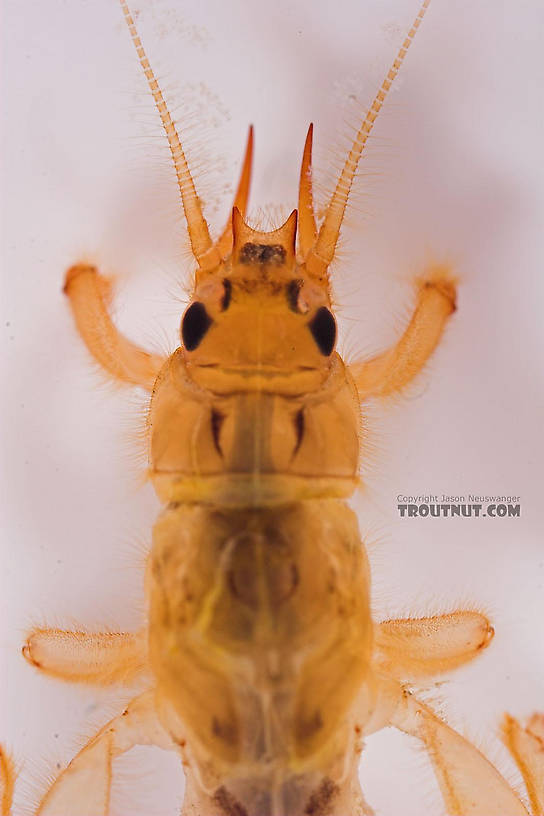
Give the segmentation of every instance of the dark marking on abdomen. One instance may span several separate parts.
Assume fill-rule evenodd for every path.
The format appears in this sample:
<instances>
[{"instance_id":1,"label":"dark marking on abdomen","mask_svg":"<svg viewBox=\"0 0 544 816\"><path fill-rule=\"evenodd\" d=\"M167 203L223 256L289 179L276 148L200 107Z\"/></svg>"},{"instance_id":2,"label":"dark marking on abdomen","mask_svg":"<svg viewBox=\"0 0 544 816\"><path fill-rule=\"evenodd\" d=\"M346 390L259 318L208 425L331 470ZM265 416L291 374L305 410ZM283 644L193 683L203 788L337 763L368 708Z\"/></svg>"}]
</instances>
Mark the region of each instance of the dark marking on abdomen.
<instances>
[{"instance_id":1,"label":"dark marking on abdomen","mask_svg":"<svg viewBox=\"0 0 544 816\"><path fill-rule=\"evenodd\" d=\"M224 786L223 786L218 789L214 795L213 800L221 809L226 816L248 816L246 809L242 806Z\"/></svg>"},{"instance_id":2,"label":"dark marking on abdomen","mask_svg":"<svg viewBox=\"0 0 544 816\"><path fill-rule=\"evenodd\" d=\"M304 811L305 816L327 816L330 812L330 807L334 799L338 792L338 787L331 779L325 778L315 793L312 794Z\"/></svg>"}]
</instances>

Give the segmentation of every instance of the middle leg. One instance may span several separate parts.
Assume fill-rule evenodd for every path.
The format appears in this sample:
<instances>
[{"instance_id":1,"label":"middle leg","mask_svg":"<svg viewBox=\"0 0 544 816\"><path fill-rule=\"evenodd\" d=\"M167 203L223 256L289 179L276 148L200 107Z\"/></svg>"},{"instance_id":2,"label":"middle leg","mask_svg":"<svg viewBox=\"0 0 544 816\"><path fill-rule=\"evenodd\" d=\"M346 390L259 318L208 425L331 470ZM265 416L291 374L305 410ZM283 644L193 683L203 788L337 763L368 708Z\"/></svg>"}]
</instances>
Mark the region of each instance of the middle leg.
<instances>
[{"instance_id":1,"label":"middle leg","mask_svg":"<svg viewBox=\"0 0 544 816\"><path fill-rule=\"evenodd\" d=\"M376 625L375 636L376 661L379 671L403 682L415 681L455 669L478 656L490 643L494 635L494 631L487 618L479 612L468 610L460 610L446 614L410 619L388 620Z\"/></svg>"},{"instance_id":2,"label":"middle leg","mask_svg":"<svg viewBox=\"0 0 544 816\"><path fill-rule=\"evenodd\" d=\"M22 649L23 656L32 665L45 674L68 682L96 684L103 686L118 684L128 684L147 671L147 633L145 629L135 633L88 633L80 631L68 631L57 629L37 628L30 633Z\"/></svg>"}]
</instances>

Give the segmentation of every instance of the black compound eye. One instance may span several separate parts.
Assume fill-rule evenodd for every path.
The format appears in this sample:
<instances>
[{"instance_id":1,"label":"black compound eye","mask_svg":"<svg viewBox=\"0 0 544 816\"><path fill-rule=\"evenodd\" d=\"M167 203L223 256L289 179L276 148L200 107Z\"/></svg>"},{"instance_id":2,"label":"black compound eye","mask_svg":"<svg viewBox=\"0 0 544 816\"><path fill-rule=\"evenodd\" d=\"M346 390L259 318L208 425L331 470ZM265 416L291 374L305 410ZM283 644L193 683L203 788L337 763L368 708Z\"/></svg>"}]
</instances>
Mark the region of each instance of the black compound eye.
<instances>
[{"instance_id":1,"label":"black compound eye","mask_svg":"<svg viewBox=\"0 0 544 816\"><path fill-rule=\"evenodd\" d=\"M336 340L336 322L330 310L325 307L320 307L308 325L316 343L323 355L328 356L332 353Z\"/></svg>"},{"instance_id":2,"label":"black compound eye","mask_svg":"<svg viewBox=\"0 0 544 816\"><path fill-rule=\"evenodd\" d=\"M197 348L211 325L213 321L208 314L203 303L196 301L186 311L182 321L181 333L184 346L189 352Z\"/></svg>"}]
</instances>

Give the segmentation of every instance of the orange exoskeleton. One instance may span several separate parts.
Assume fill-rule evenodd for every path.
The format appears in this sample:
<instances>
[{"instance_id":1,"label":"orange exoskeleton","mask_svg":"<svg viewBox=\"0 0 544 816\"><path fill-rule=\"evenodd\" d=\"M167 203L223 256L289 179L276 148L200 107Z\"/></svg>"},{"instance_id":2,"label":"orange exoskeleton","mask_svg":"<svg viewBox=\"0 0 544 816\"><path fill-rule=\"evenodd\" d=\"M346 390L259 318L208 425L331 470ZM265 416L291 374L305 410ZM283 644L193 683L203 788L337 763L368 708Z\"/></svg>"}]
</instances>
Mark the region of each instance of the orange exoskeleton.
<instances>
[{"instance_id":1,"label":"orange exoskeleton","mask_svg":"<svg viewBox=\"0 0 544 816\"><path fill-rule=\"evenodd\" d=\"M108 816L113 758L139 744L153 744L180 754L187 774L183 816L342 816L369 813L356 774L363 737L390 724L421 739L429 751L449 814L528 814L518 796L479 751L439 719L407 687L468 662L487 646L494 633L484 614L466 609L432 617L373 622L370 611L370 573L355 514L345 502L357 487L361 453L361 402L398 393L420 372L437 345L456 304L456 286L448 267L435 266L420 276L414 313L398 343L384 353L348 367L336 351L337 332L329 276L353 179L370 132L430 1L424 2L353 143L321 223L315 223L311 177L312 127L308 130L300 176L298 209L273 232L255 230L245 222L254 142L250 131L234 207L220 238L212 240L180 140L141 43L127 2L120 3L170 145L196 267L192 299L181 320L181 345L168 359L146 352L119 334L108 313L109 285L94 267L79 264L69 269L64 286L78 330L91 354L113 378L151 391L148 416L149 474L164 508L155 525L146 578L149 619L141 633L86 633L36 628L25 643L24 656L41 671L67 681L108 685L146 677L149 686L82 749L46 792L36 812L44 816ZM543 812L543 721L536 714L524 730L513 718L504 723L504 737L525 778L534 815ZM2 813L9 813L15 773L8 756L1 755Z\"/></svg>"}]
</instances>

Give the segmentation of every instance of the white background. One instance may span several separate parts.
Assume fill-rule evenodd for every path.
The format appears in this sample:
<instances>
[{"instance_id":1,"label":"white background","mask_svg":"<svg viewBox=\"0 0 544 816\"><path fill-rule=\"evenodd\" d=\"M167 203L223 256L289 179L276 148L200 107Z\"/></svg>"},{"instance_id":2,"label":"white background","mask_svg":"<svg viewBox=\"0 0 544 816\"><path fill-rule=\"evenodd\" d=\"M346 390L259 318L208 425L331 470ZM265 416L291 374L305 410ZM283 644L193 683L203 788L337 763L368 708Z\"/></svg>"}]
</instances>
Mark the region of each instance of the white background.
<instances>
[{"instance_id":1,"label":"white background","mask_svg":"<svg viewBox=\"0 0 544 816\"><path fill-rule=\"evenodd\" d=\"M544 565L542 472L543 134L541 105L543 8L536 0L514 3L434 0L374 132L355 193L335 272L342 341L348 360L383 347L401 332L411 301L410 281L428 261L450 259L460 278L459 307L438 354L406 398L368 409L369 443L364 457L366 490L356 501L372 560L376 616L425 613L470 604L489 613L497 630L495 642L479 660L427 693L450 722L477 741L514 783L520 780L496 737L502 711L523 717L544 706ZM94 371L75 333L61 289L65 268L83 258L118 279L117 321L134 340L173 350L191 268L176 189L158 120L115 0L4 1L3 8L3 166L2 429L3 437L1 614L1 736L22 763L17 816L30 789L43 790L44 774L70 758L86 736L120 708L127 694L58 684L35 673L18 654L26 627L35 623L136 628L143 617L142 562L158 506L137 456L145 400L122 387L111 387ZM217 233L228 213L248 123L257 127L253 209L279 203L286 215L296 204L298 169L307 124L315 121L317 187L327 190L350 134L385 74L418 7L412 0L362 0L201 3L141 0L140 32L187 144L211 224ZM388 731L370 738L361 771L366 797L382 816L439 814L441 804L424 753L406 738ZM182 785L175 761L147 748L117 767L114 814L174 815ZM521 519L399 520L396 495L415 492L520 494Z\"/></svg>"}]
</instances>

